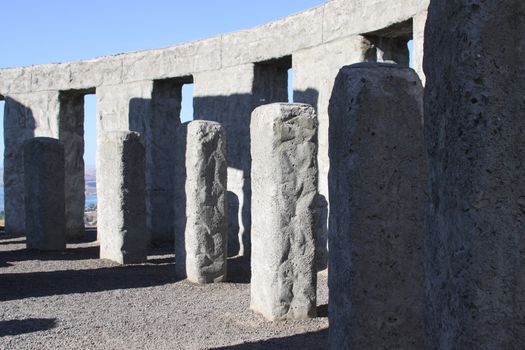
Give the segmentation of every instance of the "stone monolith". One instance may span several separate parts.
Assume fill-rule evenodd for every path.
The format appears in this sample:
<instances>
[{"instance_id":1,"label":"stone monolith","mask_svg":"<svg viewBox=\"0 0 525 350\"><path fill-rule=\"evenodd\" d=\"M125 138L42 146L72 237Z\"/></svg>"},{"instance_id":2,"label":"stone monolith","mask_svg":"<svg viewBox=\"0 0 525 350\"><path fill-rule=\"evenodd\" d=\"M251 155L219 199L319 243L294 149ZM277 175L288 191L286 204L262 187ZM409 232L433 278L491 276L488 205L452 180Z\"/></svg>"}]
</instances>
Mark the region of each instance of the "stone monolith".
<instances>
[{"instance_id":1,"label":"stone monolith","mask_svg":"<svg viewBox=\"0 0 525 350\"><path fill-rule=\"evenodd\" d=\"M521 0L457 0L453 1L431 1L426 28L424 66L427 82L425 90L425 138L429 156L430 182L427 221L426 259L427 327L427 349L522 349L525 342L525 72L525 2Z\"/></svg>"},{"instance_id":2,"label":"stone monolith","mask_svg":"<svg viewBox=\"0 0 525 350\"><path fill-rule=\"evenodd\" d=\"M150 240L146 227L145 152L143 141L138 133L126 131L104 132L99 143L100 150L97 169L98 221L98 226L100 245L100 258L112 260L121 264L138 263L145 262L147 258L148 247Z\"/></svg>"},{"instance_id":3,"label":"stone monolith","mask_svg":"<svg viewBox=\"0 0 525 350\"><path fill-rule=\"evenodd\" d=\"M391 64L364 63L343 67L336 78L329 109L330 123L329 131L330 169L329 183L331 208L329 223L329 325L330 349L424 349L423 313L424 309L424 283L423 257L426 162L423 139L422 106L422 85L416 73L411 69Z\"/></svg>"},{"instance_id":4,"label":"stone monolith","mask_svg":"<svg viewBox=\"0 0 525 350\"><path fill-rule=\"evenodd\" d=\"M189 281L202 284L225 281L227 268L227 205L226 201L227 185L226 140L221 123L199 120L188 123L187 130L186 155L186 215L187 219L185 227L186 274Z\"/></svg>"},{"instance_id":5,"label":"stone monolith","mask_svg":"<svg viewBox=\"0 0 525 350\"><path fill-rule=\"evenodd\" d=\"M65 192L65 170L64 147L60 140L44 137L38 137L26 141L24 145L24 170L25 192L26 244L28 249L45 250L64 250L66 246Z\"/></svg>"},{"instance_id":6,"label":"stone monolith","mask_svg":"<svg viewBox=\"0 0 525 350\"><path fill-rule=\"evenodd\" d=\"M318 226L318 217L316 213L318 192L317 135L318 122L314 108L305 104L274 103L257 108L252 114L251 127L252 186L252 214L251 297L250 308L271 320L314 318L316 311L315 233Z\"/></svg>"},{"instance_id":7,"label":"stone monolith","mask_svg":"<svg viewBox=\"0 0 525 350\"><path fill-rule=\"evenodd\" d=\"M187 131L189 121L180 125L175 132L174 149L174 178L173 182L174 186L174 231L175 253L175 270L177 277L186 278L186 254L185 239L186 217L186 194L185 190L186 178L186 153Z\"/></svg>"}]
</instances>

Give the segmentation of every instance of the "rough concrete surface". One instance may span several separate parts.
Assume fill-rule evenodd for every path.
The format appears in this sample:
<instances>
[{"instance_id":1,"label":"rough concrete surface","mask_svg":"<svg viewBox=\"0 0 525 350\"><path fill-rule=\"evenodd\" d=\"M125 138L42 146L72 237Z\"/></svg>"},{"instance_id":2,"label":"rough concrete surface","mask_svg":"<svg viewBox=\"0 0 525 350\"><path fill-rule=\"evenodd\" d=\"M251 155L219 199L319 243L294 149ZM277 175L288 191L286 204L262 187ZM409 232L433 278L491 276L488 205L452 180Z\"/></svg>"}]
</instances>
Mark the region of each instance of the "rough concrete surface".
<instances>
[{"instance_id":1,"label":"rough concrete surface","mask_svg":"<svg viewBox=\"0 0 525 350\"><path fill-rule=\"evenodd\" d=\"M97 216L101 242L100 257L104 259L108 259L122 264L142 262L146 260L150 237L146 228L145 154L143 141L139 133L123 131L105 132L99 145L103 157L97 160L99 166L97 187L98 205Z\"/></svg>"},{"instance_id":2,"label":"rough concrete surface","mask_svg":"<svg viewBox=\"0 0 525 350\"><path fill-rule=\"evenodd\" d=\"M429 157L430 183L427 219L426 262L427 320L427 344L429 348L452 349L523 349L525 342L525 178L523 169L525 157L525 64L525 3L521 0L495 1L460 0L449 2L433 2L429 8L425 44L425 57L424 66L427 79L425 94L425 135Z\"/></svg>"},{"instance_id":3,"label":"rough concrete surface","mask_svg":"<svg viewBox=\"0 0 525 350\"><path fill-rule=\"evenodd\" d=\"M392 64L363 63L342 68L337 78L330 104L330 159L331 163L329 183L331 200L329 246L330 328L330 349L424 349L424 286L423 255L426 164L423 139L422 106L423 91L419 78L413 70Z\"/></svg>"},{"instance_id":4,"label":"rough concrete surface","mask_svg":"<svg viewBox=\"0 0 525 350\"><path fill-rule=\"evenodd\" d=\"M185 186L186 198L186 222L185 233L186 273L188 280L197 283L205 283L220 282L225 280L227 271L226 259L227 255L228 222L227 215L227 182L226 143L225 134L222 126L215 121L191 121L187 127L186 158L186 182Z\"/></svg>"},{"instance_id":5,"label":"rough concrete surface","mask_svg":"<svg viewBox=\"0 0 525 350\"><path fill-rule=\"evenodd\" d=\"M66 248L65 189L65 175L64 146L58 139L39 137L26 141L23 152L24 160L25 194L25 206L27 245L28 249L47 250L61 250Z\"/></svg>"},{"instance_id":6,"label":"rough concrete surface","mask_svg":"<svg viewBox=\"0 0 525 350\"><path fill-rule=\"evenodd\" d=\"M173 195L174 199L174 237L175 251L177 262L175 266L176 271L176 275L182 278L186 277L186 255L185 240L186 218L186 194L185 190L186 178L186 155L187 133L187 129L189 121L180 125L175 132L174 149L174 177L173 181L174 187L174 191Z\"/></svg>"},{"instance_id":7,"label":"rough concrete surface","mask_svg":"<svg viewBox=\"0 0 525 350\"><path fill-rule=\"evenodd\" d=\"M150 252L147 263L133 266L121 266L106 260L98 260L98 248L95 243L69 244L67 250L60 254L37 254L24 250L24 238L0 237L0 350L68 349L116 350L125 349L135 350L210 349L325 349L327 344L327 328L326 307L327 299L326 276L319 274L318 304L322 314L316 319L272 323L249 310L249 286L246 279L235 283L224 283L201 286L175 279L171 244ZM230 272L236 276L244 273L236 259L230 259Z\"/></svg>"},{"instance_id":8,"label":"rough concrete surface","mask_svg":"<svg viewBox=\"0 0 525 350\"><path fill-rule=\"evenodd\" d=\"M318 227L317 199L318 195L317 184L318 171L317 162L317 133L318 121L313 107L303 104L276 103L257 108L252 114L251 129L252 181L252 245L251 264L252 270L250 307L270 320L301 319L316 316L315 234Z\"/></svg>"}]
</instances>

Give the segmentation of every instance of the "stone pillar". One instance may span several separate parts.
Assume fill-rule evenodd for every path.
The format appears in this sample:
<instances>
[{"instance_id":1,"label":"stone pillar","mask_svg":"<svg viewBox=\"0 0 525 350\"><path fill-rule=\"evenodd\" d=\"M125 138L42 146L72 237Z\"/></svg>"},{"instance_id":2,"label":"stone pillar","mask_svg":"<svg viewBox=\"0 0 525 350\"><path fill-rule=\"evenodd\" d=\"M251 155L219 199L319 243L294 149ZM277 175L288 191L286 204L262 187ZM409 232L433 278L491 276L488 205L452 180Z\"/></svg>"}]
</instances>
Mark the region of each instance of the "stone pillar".
<instances>
[{"instance_id":1,"label":"stone pillar","mask_svg":"<svg viewBox=\"0 0 525 350\"><path fill-rule=\"evenodd\" d=\"M59 123L59 139L63 142L65 151L65 168L66 174L65 178L66 210L66 234L68 238L79 239L84 236L85 185L84 152L84 99L85 91L72 90L74 91L61 91L59 97L60 102Z\"/></svg>"},{"instance_id":2,"label":"stone pillar","mask_svg":"<svg viewBox=\"0 0 525 350\"><path fill-rule=\"evenodd\" d=\"M4 186L5 196L6 232L12 234L25 234L25 216L23 158L23 145L26 140L36 137L47 137L58 138L58 127L59 95L58 91L43 91L24 94L10 94L6 96L4 119L5 152L4 157Z\"/></svg>"},{"instance_id":3,"label":"stone pillar","mask_svg":"<svg viewBox=\"0 0 525 350\"><path fill-rule=\"evenodd\" d=\"M226 143L223 128L219 123L208 121L193 121L187 125L186 174L186 215L187 219L185 231L186 271L188 280L195 283L205 283L220 282L226 280L227 248L227 205L226 201L227 187Z\"/></svg>"},{"instance_id":4,"label":"stone pillar","mask_svg":"<svg viewBox=\"0 0 525 350\"><path fill-rule=\"evenodd\" d=\"M175 164L174 169L174 178L173 182L174 186L174 212L175 256L176 261L175 268L176 275L181 278L186 278L186 254L185 239L186 217L186 194L185 190L186 178L186 153L187 131L189 121L179 126L175 132L174 153Z\"/></svg>"},{"instance_id":5,"label":"stone pillar","mask_svg":"<svg viewBox=\"0 0 525 350\"><path fill-rule=\"evenodd\" d=\"M423 86L425 85L425 75L423 71L423 63L424 41L424 35L425 27L427 16L427 11L425 10L417 14L413 19L413 53L412 51L414 69L418 74L422 82Z\"/></svg>"},{"instance_id":6,"label":"stone pillar","mask_svg":"<svg viewBox=\"0 0 525 350\"><path fill-rule=\"evenodd\" d=\"M173 164L176 150L173 146L173 136L180 124L181 96L183 83L175 78L154 81L151 103L151 116L145 120L146 159L147 165L147 209L148 217L147 225L153 241L173 242L174 218L174 172Z\"/></svg>"},{"instance_id":7,"label":"stone pillar","mask_svg":"<svg viewBox=\"0 0 525 350\"><path fill-rule=\"evenodd\" d=\"M257 108L252 114L251 131L252 183L252 248L251 265L252 271L250 308L262 314L269 320L302 319L316 316L315 234L317 227L317 216L314 210L318 194L317 139L317 118L313 107L303 104L276 103Z\"/></svg>"},{"instance_id":8,"label":"stone pillar","mask_svg":"<svg viewBox=\"0 0 525 350\"><path fill-rule=\"evenodd\" d=\"M46 250L62 250L66 249L65 191L64 145L56 139L39 137L27 141L24 145L24 151L25 210L27 242L27 249Z\"/></svg>"},{"instance_id":9,"label":"stone pillar","mask_svg":"<svg viewBox=\"0 0 525 350\"><path fill-rule=\"evenodd\" d=\"M101 137L99 148L97 183L98 209L97 214L100 245L100 258L112 260L121 264L140 263L147 260L147 253L150 240L146 227L145 156L145 150L143 142L139 134L134 132L121 131L105 132Z\"/></svg>"},{"instance_id":10,"label":"stone pillar","mask_svg":"<svg viewBox=\"0 0 525 350\"><path fill-rule=\"evenodd\" d=\"M422 111L422 86L416 73L411 69L389 64L363 63L342 68L336 80L329 107L330 121L329 139L330 145L330 172L329 181L331 209L330 213L329 256L329 299L330 349L424 349L423 313L424 281L423 261L424 217L426 166L423 138Z\"/></svg>"},{"instance_id":11,"label":"stone pillar","mask_svg":"<svg viewBox=\"0 0 525 350\"><path fill-rule=\"evenodd\" d=\"M294 102L310 104L316 109L319 124L318 131L318 142L319 192L320 196L317 205L318 209L321 213L321 218L316 236L316 261L319 269L326 269L328 256L327 246L328 224L327 219L329 210L328 205L329 200L328 181L329 165L328 146L328 135L329 123L328 110L329 102L336 76L341 68L346 65L364 61L363 47L368 41L361 36L355 36L303 50L293 54L294 90Z\"/></svg>"},{"instance_id":12,"label":"stone pillar","mask_svg":"<svg viewBox=\"0 0 525 350\"><path fill-rule=\"evenodd\" d=\"M425 135L429 157L430 181L427 221L426 259L427 327L427 348L452 349L521 349L525 341L525 174L525 73L524 64L525 42L525 2L521 0L495 1L459 0L444 2L432 1L429 8L425 40L425 54L424 67L427 80L425 92Z\"/></svg>"}]
</instances>

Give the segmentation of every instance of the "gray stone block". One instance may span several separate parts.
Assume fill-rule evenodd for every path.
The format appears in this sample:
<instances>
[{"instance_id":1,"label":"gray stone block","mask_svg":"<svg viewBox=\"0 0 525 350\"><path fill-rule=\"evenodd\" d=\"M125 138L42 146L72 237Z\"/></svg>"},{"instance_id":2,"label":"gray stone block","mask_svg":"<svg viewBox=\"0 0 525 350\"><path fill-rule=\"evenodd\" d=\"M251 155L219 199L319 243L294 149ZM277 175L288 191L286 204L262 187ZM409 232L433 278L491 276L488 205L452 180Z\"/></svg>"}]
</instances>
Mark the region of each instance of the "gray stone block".
<instances>
[{"instance_id":1,"label":"gray stone block","mask_svg":"<svg viewBox=\"0 0 525 350\"><path fill-rule=\"evenodd\" d=\"M329 337L331 349L424 349L423 311L424 286L423 256L426 161L423 139L422 110L422 86L417 74L411 69L389 64L370 63L353 65L342 68L335 82L329 109L330 120L329 137L330 172L329 181L330 196L329 255Z\"/></svg>"},{"instance_id":2,"label":"gray stone block","mask_svg":"<svg viewBox=\"0 0 525 350\"><path fill-rule=\"evenodd\" d=\"M426 259L427 327L427 347L433 349L522 349L525 343L525 178L523 169L525 164L525 71L524 67L525 39L525 2L521 0L458 1L432 2L429 8L426 34L424 67L427 80L425 91L425 137L429 156L430 182L427 221Z\"/></svg>"},{"instance_id":3,"label":"gray stone block","mask_svg":"<svg viewBox=\"0 0 525 350\"><path fill-rule=\"evenodd\" d=\"M179 126L175 132L174 155L175 162L174 163L174 211L175 257L176 261L175 268L176 275L181 278L186 278L186 253L185 240L186 218L186 196L185 187L187 175L186 174L186 146L188 122Z\"/></svg>"},{"instance_id":4,"label":"gray stone block","mask_svg":"<svg viewBox=\"0 0 525 350\"><path fill-rule=\"evenodd\" d=\"M65 181L64 146L59 140L50 138L38 137L25 142L23 151L24 159L25 203L26 231L27 248L39 250L64 250L66 246L65 194Z\"/></svg>"},{"instance_id":5,"label":"gray stone block","mask_svg":"<svg viewBox=\"0 0 525 350\"><path fill-rule=\"evenodd\" d=\"M125 131L115 131L102 134L98 146L100 150L97 167L98 223L100 246L100 258L112 260L121 264L146 262L150 239L146 226L145 154L145 149L143 141L138 133Z\"/></svg>"},{"instance_id":6,"label":"gray stone block","mask_svg":"<svg viewBox=\"0 0 525 350\"><path fill-rule=\"evenodd\" d=\"M315 233L318 227L318 216L316 212L318 195L317 138L318 121L313 107L303 104L276 103L257 108L252 114L251 127L252 186L252 217L251 294L250 308L271 320L294 319L302 319L316 316L316 308Z\"/></svg>"},{"instance_id":7,"label":"gray stone block","mask_svg":"<svg viewBox=\"0 0 525 350\"><path fill-rule=\"evenodd\" d=\"M186 271L188 280L195 283L207 283L220 282L226 280L227 262L227 231L228 227L226 198L227 184L226 142L222 126L218 122L204 121L193 121L187 125L186 162L186 215L187 219L185 231Z\"/></svg>"}]
</instances>

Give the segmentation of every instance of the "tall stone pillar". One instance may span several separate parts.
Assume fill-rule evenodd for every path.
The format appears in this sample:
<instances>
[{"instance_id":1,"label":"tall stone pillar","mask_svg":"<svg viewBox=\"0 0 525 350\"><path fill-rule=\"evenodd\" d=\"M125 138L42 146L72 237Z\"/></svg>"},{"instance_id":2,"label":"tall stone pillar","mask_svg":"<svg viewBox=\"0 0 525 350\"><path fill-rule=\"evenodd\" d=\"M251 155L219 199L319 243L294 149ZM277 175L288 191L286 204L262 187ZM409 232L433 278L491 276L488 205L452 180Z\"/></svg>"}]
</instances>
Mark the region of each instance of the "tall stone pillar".
<instances>
[{"instance_id":1,"label":"tall stone pillar","mask_svg":"<svg viewBox=\"0 0 525 350\"><path fill-rule=\"evenodd\" d=\"M226 280L227 262L227 230L228 226L226 197L227 193L227 179L226 142L222 126L218 122L204 121L193 121L187 125L186 162L186 214L187 220L185 230L186 275L189 281L196 283L207 283L220 282Z\"/></svg>"},{"instance_id":2,"label":"tall stone pillar","mask_svg":"<svg viewBox=\"0 0 525 350\"><path fill-rule=\"evenodd\" d=\"M427 82L425 92L425 129L430 168L430 182L426 239L427 347L443 349L521 349L525 341L525 172L525 2L521 0L431 1L425 37L425 55L424 66Z\"/></svg>"},{"instance_id":3,"label":"tall stone pillar","mask_svg":"<svg viewBox=\"0 0 525 350\"><path fill-rule=\"evenodd\" d=\"M60 104L59 117L59 139L64 143L65 155L65 167L66 173L65 180L66 186L65 190L66 200L66 234L68 238L77 239L81 239L84 235L85 184L84 145L84 99L85 91L72 90L74 91L62 91L59 95Z\"/></svg>"},{"instance_id":4,"label":"tall stone pillar","mask_svg":"<svg viewBox=\"0 0 525 350\"><path fill-rule=\"evenodd\" d=\"M342 68L336 80L329 108L330 120L329 140L330 168L329 184L331 204L329 246L329 297L330 349L424 349L423 312L424 283L423 255L426 166L423 138L422 111L422 86L416 73L411 69L389 64L363 63Z\"/></svg>"},{"instance_id":5,"label":"tall stone pillar","mask_svg":"<svg viewBox=\"0 0 525 350\"><path fill-rule=\"evenodd\" d=\"M186 278L186 254L185 239L186 217L186 193L185 188L187 175L186 172L186 150L188 121L179 126L175 132L174 153L174 178L173 182L174 186L174 222L175 260L176 258L175 270L177 277Z\"/></svg>"},{"instance_id":6,"label":"tall stone pillar","mask_svg":"<svg viewBox=\"0 0 525 350\"><path fill-rule=\"evenodd\" d=\"M98 209L97 214L100 245L100 258L112 260L121 264L146 262L150 237L146 228L145 151L143 141L138 133L125 131L114 131L102 134L100 138L97 180Z\"/></svg>"},{"instance_id":7,"label":"tall stone pillar","mask_svg":"<svg viewBox=\"0 0 525 350\"><path fill-rule=\"evenodd\" d=\"M64 145L56 139L44 137L37 137L25 142L23 151L24 157L25 207L27 249L46 250L64 250L66 246L65 195Z\"/></svg>"},{"instance_id":8,"label":"tall stone pillar","mask_svg":"<svg viewBox=\"0 0 525 350\"><path fill-rule=\"evenodd\" d=\"M251 264L252 270L250 307L270 320L295 319L302 319L315 316L316 308L315 233L317 229L316 201L318 196L317 137L318 121L313 107L303 104L276 103L257 108L252 115L251 130L252 182L252 249Z\"/></svg>"}]
</instances>

